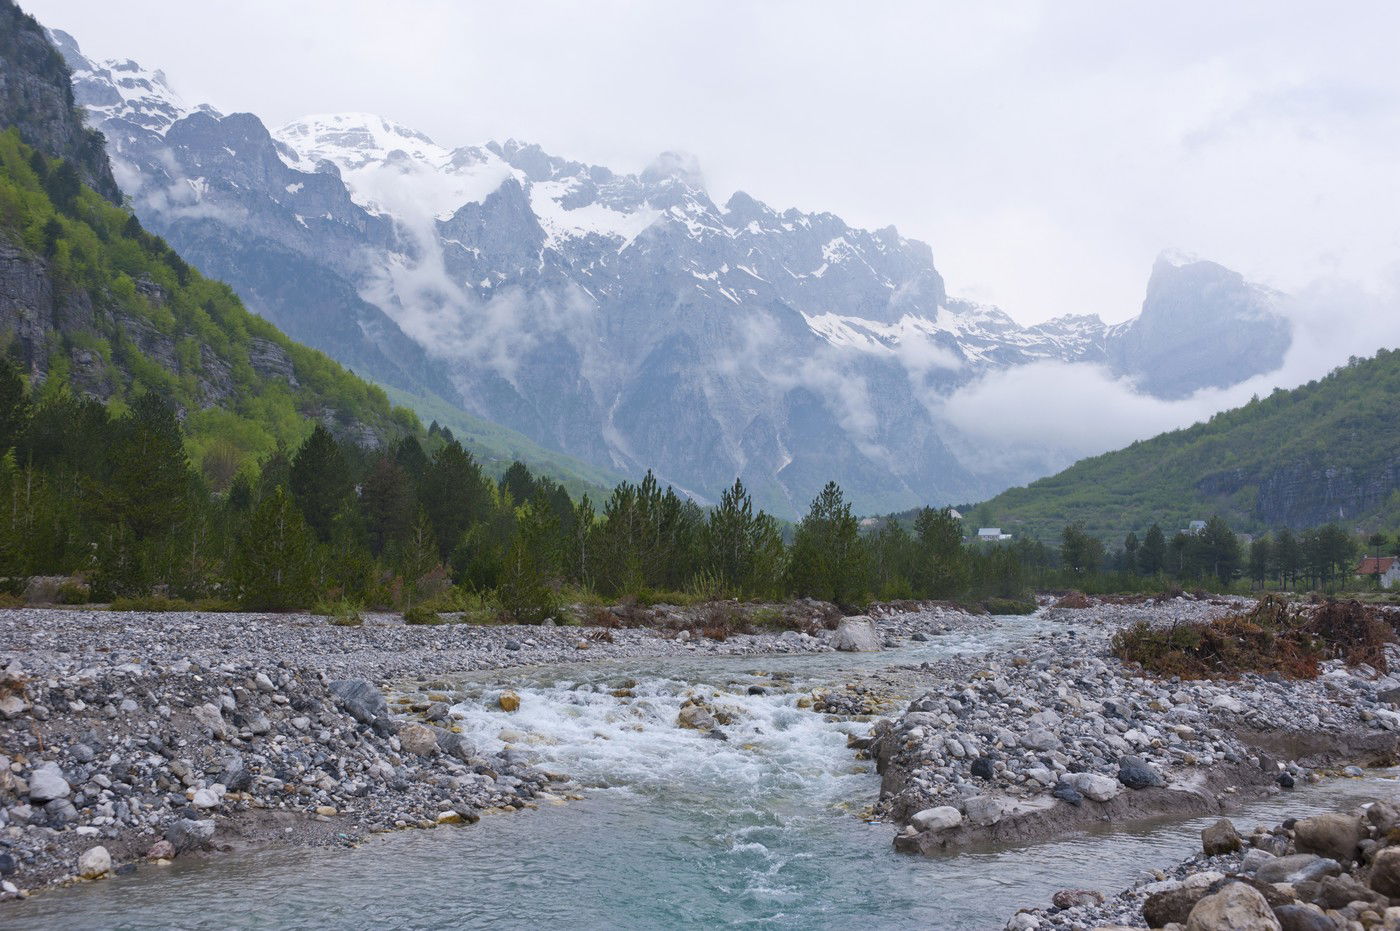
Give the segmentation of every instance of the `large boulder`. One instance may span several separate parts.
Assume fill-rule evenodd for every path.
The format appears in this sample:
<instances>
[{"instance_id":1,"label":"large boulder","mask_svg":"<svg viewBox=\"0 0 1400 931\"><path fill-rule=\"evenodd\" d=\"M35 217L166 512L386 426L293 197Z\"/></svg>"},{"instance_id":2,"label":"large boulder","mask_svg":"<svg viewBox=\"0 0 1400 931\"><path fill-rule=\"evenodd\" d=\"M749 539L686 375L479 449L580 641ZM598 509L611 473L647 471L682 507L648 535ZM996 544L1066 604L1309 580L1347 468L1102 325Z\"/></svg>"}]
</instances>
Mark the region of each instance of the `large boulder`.
<instances>
[{"instance_id":1,"label":"large boulder","mask_svg":"<svg viewBox=\"0 0 1400 931\"><path fill-rule=\"evenodd\" d=\"M112 866L112 859L107 849L100 845L87 850L80 855L78 862L78 875L84 879L94 879L101 878L110 873Z\"/></svg>"},{"instance_id":2,"label":"large boulder","mask_svg":"<svg viewBox=\"0 0 1400 931\"><path fill-rule=\"evenodd\" d=\"M1336 860L1346 865L1355 859L1357 848L1364 835L1359 816L1338 813L1328 813L1300 820L1295 825L1295 846L1299 852L1313 853Z\"/></svg>"},{"instance_id":3,"label":"large boulder","mask_svg":"<svg viewBox=\"0 0 1400 931\"><path fill-rule=\"evenodd\" d=\"M1205 856L1211 857L1236 851L1242 849L1243 841L1230 820L1223 818L1202 830L1202 846Z\"/></svg>"},{"instance_id":4,"label":"large boulder","mask_svg":"<svg viewBox=\"0 0 1400 931\"><path fill-rule=\"evenodd\" d=\"M436 737L438 748L442 753L455 758L463 762L469 762L478 756L477 750L473 744L460 734L445 730L437 732Z\"/></svg>"},{"instance_id":5,"label":"large boulder","mask_svg":"<svg viewBox=\"0 0 1400 931\"><path fill-rule=\"evenodd\" d=\"M1192 909L1186 923L1186 931L1281 931L1281 927L1263 894L1248 885L1236 882L1229 884L1214 894L1202 898Z\"/></svg>"},{"instance_id":6,"label":"large boulder","mask_svg":"<svg viewBox=\"0 0 1400 931\"><path fill-rule=\"evenodd\" d=\"M1010 807L1010 803L1005 799L993 796L982 795L967 798L964 803L966 821L975 826L989 826L998 822L1003 818Z\"/></svg>"},{"instance_id":7,"label":"large boulder","mask_svg":"<svg viewBox=\"0 0 1400 931\"><path fill-rule=\"evenodd\" d=\"M1337 931L1338 925L1319 908L1309 904L1291 903L1274 907L1274 914L1280 925L1282 931Z\"/></svg>"},{"instance_id":8,"label":"large boulder","mask_svg":"<svg viewBox=\"0 0 1400 931\"><path fill-rule=\"evenodd\" d=\"M842 617L830 640L831 645L835 650L850 652L873 652L882 650L882 645L873 619L867 616Z\"/></svg>"},{"instance_id":9,"label":"large boulder","mask_svg":"<svg viewBox=\"0 0 1400 931\"><path fill-rule=\"evenodd\" d=\"M957 808L950 806L939 806L919 811L911 817L910 822L918 831L943 831L958 826L962 821L962 815Z\"/></svg>"},{"instance_id":10,"label":"large boulder","mask_svg":"<svg viewBox=\"0 0 1400 931\"><path fill-rule=\"evenodd\" d=\"M1117 777L1120 783L1130 789L1137 790L1164 785L1164 781L1161 775L1153 768L1136 756L1124 756L1120 761Z\"/></svg>"},{"instance_id":11,"label":"large boulder","mask_svg":"<svg viewBox=\"0 0 1400 931\"><path fill-rule=\"evenodd\" d=\"M1256 871L1256 878L1263 882L1272 883L1297 883L1305 881L1317 881L1328 875L1338 875L1341 871L1340 863L1332 859L1322 857L1309 853L1287 855L1264 863Z\"/></svg>"},{"instance_id":12,"label":"large boulder","mask_svg":"<svg viewBox=\"0 0 1400 931\"><path fill-rule=\"evenodd\" d=\"M438 750L438 743L435 731L431 728L419 723L409 723L400 728L397 735L404 752L424 757L436 754Z\"/></svg>"},{"instance_id":13,"label":"large boulder","mask_svg":"<svg viewBox=\"0 0 1400 931\"><path fill-rule=\"evenodd\" d=\"M1370 877L1370 885L1372 889L1392 898L1400 897L1400 847L1389 847L1381 849L1375 856Z\"/></svg>"},{"instance_id":14,"label":"large boulder","mask_svg":"<svg viewBox=\"0 0 1400 931\"><path fill-rule=\"evenodd\" d=\"M716 726L716 721L707 709L700 705L691 703L682 707L678 715L677 723L679 727L704 731L713 730Z\"/></svg>"},{"instance_id":15,"label":"large boulder","mask_svg":"<svg viewBox=\"0 0 1400 931\"><path fill-rule=\"evenodd\" d=\"M178 854L201 848L213 838L216 826L212 819L197 820L191 819L179 819L168 826L165 833L166 838Z\"/></svg>"},{"instance_id":16,"label":"large boulder","mask_svg":"<svg viewBox=\"0 0 1400 931\"><path fill-rule=\"evenodd\" d=\"M1099 802L1105 802L1117 796L1121 791L1122 787L1118 780L1101 774L1091 773L1067 773L1062 776L1061 781L1071 786L1088 799Z\"/></svg>"},{"instance_id":17,"label":"large boulder","mask_svg":"<svg viewBox=\"0 0 1400 931\"><path fill-rule=\"evenodd\" d=\"M58 764L53 762L46 762L33 769L28 777L30 801L38 803L45 803L70 796L71 788Z\"/></svg>"},{"instance_id":18,"label":"large boulder","mask_svg":"<svg viewBox=\"0 0 1400 931\"><path fill-rule=\"evenodd\" d=\"M392 722L386 700L376 687L368 681L363 679L330 680L328 688L342 708L356 720L382 733L389 733L392 729Z\"/></svg>"},{"instance_id":19,"label":"large boulder","mask_svg":"<svg viewBox=\"0 0 1400 931\"><path fill-rule=\"evenodd\" d=\"M1161 928L1174 923L1179 925L1185 923L1196 905L1207 893L1207 888L1200 886L1184 886L1158 891L1148 895L1144 901L1142 909L1143 919L1150 928Z\"/></svg>"}]
</instances>

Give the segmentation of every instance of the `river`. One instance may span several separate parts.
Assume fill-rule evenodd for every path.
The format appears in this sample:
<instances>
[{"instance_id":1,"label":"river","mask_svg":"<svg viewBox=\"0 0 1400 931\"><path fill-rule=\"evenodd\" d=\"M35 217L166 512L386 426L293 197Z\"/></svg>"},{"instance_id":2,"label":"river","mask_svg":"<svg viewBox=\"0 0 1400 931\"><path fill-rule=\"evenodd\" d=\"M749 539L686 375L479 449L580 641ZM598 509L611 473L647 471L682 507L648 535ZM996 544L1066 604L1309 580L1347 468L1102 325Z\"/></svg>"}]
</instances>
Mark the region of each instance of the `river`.
<instances>
[{"instance_id":1,"label":"river","mask_svg":"<svg viewBox=\"0 0 1400 931\"><path fill-rule=\"evenodd\" d=\"M640 661L507 671L471 679L461 724L483 749L502 748L501 736L544 767L567 772L586 788L586 799L515 814L490 816L475 826L395 833L348 850L289 849L140 868L137 874L53 891L0 909L0 926L47 928L702 928L1000 928L1019 906L1046 904L1054 890L1071 887L1113 892L1136 879L1145 865L1166 866L1197 849L1203 819L1077 832L1048 843L926 859L894 853L891 825L866 823L858 813L876 799L879 778L846 747L846 736L868 725L834 721L798 708L792 691L748 695L749 685L773 685L772 672L791 674L797 683L825 682L843 670L1004 649L1045 629L1041 619L1005 619L989 630L960 633L878 655ZM1334 781L1250 804L1234 816L1242 827L1346 805L1400 790L1395 774L1380 771L1363 779ZM733 716L724 742L676 726L677 707L696 694ZM522 697L521 709L510 716L494 709L493 697L505 683Z\"/></svg>"}]
</instances>

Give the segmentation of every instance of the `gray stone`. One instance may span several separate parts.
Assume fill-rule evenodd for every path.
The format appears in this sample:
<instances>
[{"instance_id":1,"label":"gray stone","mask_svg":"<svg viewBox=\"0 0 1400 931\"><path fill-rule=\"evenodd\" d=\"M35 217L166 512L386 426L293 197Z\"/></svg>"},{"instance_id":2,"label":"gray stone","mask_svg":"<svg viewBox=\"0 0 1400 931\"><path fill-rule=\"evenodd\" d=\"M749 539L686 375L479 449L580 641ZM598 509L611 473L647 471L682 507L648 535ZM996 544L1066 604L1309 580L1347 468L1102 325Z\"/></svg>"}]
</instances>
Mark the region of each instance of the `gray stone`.
<instances>
[{"instance_id":1,"label":"gray stone","mask_svg":"<svg viewBox=\"0 0 1400 931\"><path fill-rule=\"evenodd\" d=\"M831 647L837 651L855 652L875 652L883 649L873 619L865 616L856 617L843 617L831 637Z\"/></svg>"},{"instance_id":2,"label":"gray stone","mask_svg":"<svg viewBox=\"0 0 1400 931\"><path fill-rule=\"evenodd\" d=\"M166 827L165 836L177 853L184 853L201 848L213 838L216 828L215 822L211 819L200 820L188 819L179 819Z\"/></svg>"},{"instance_id":3,"label":"gray stone","mask_svg":"<svg viewBox=\"0 0 1400 931\"><path fill-rule=\"evenodd\" d=\"M1186 923L1186 931L1280 931L1280 925L1264 896L1257 890L1243 883L1235 882L1227 885L1219 891L1202 899L1193 907Z\"/></svg>"},{"instance_id":4,"label":"gray stone","mask_svg":"<svg viewBox=\"0 0 1400 931\"><path fill-rule=\"evenodd\" d=\"M46 762L32 770L28 778L30 800L37 803L46 803L52 800L66 797L71 793L71 788L58 764L53 762Z\"/></svg>"},{"instance_id":5,"label":"gray stone","mask_svg":"<svg viewBox=\"0 0 1400 931\"><path fill-rule=\"evenodd\" d=\"M1299 903L1291 903L1277 906L1273 910L1275 918L1278 920L1281 931L1337 931L1338 925L1321 910L1315 906Z\"/></svg>"},{"instance_id":6,"label":"gray stone","mask_svg":"<svg viewBox=\"0 0 1400 931\"><path fill-rule=\"evenodd\" d=\"M1010 803L1005 799L987 795L970 797L964 801L965 819L972 825L981 827L988 826L999 822L1010 808Z\"/></svg>"},{"instance_id":7,"label":"gray stone","mask_svg":"<svg viewBox=\"0 0 1400 931\"><path fill-rule=\"evenodd\" d=\"M950 806L939 806L919 811L911 817L910 822L918 831L933 831L937 832L956 827L962 823L963 817L957 808Z\"/></svg>"},{"instance_id":8,"label":"gray stone","mask_svg":"<svg viewBox=\"0 0 1400 931\"><path fill-rule=\"evenodd\" d=\"M1328 813L1300 820L1294 826L1296 848L1301 852L1313 853L1336 860L1344 864L1351 862L1355 857L1358 845L1363 837L1361 819L1353 815L1337 813Z\"/></svg>"},{"instance_id":9,"label":"gray stone","mask_svg":"<svg viewBox=\"0 0 1400 931\"><path fill-rule=\"evenodd\" d=\"M112 864L111 856L105 847L99 845L83 852L78 859L77 874L84 879L96 879L106 876L111 872Z\"/></svg>"},{"instance_id":10,"label":"gray stone","mask_svg":"<svg viewBox=\"0 0 1400 931\"><path fill-rule=\"evenodd\" d=\"M1062 782L1071 785L1085 797L1094 801L1103 802L1110 800L1120 793L1122 787L1116 779L1098 773L1067 773L1062 778Z\"/></svg>"},{"instance_id":11,"label":"gray stone","mask_svg":"<svg viewBox=\"0 0 1400 931\"><path fill-rule=\"evenodd\" d=\"M1130 789L1137 790L1164 785L1164 780L1157 771L1136 757L1126 756L1120 760L1117 777L1120 783Z\"/></svg>"},{"instance_id":12,"label":"gray stone","mask_svg":"<svg viewBox=\"0 0 1400 931\"><path fill-rule=\"evenodd\" d=\"M1230 820L1223 817L1201 831L1203 854L1208 857L1215 856L1240 850L1243 846L1243 841Z\"/></svg>"},{"instance_id":13,"label":"gray stone","mask_svg":"<svg viewBox=\"0 0 1400 931\"><path fill-rule=\"evenodd\" d=\"M463 762L468 762L477 756L477 752L475 748L463 735L449 731L442 731L437 733L437 744L440 751Z\"/></svg>"},{"instance_id":14,"label":"gray stone","mask_svg":"<svg viewBox=\"0 0 1400 931\"><path fill-rule=\"evenodd\" d=\"M196 721L210 732L215 738L224 739L228 736L228 727L223 717L221 708L211 703L205 703L192 708L191 713Z\"/></svg>"},{"instance_id":15,"label":"gray stone","mask_svg":"<svg viewBox=\"0 0 1400 931\"><path fill-rule=\"evenodd\" d=\"M389 733L392 723L387 703L383 696L373 684L363 679L347 679L328 681L327 687L347 713L356 720L382 733Z\"/></svg>"}]
</instances>

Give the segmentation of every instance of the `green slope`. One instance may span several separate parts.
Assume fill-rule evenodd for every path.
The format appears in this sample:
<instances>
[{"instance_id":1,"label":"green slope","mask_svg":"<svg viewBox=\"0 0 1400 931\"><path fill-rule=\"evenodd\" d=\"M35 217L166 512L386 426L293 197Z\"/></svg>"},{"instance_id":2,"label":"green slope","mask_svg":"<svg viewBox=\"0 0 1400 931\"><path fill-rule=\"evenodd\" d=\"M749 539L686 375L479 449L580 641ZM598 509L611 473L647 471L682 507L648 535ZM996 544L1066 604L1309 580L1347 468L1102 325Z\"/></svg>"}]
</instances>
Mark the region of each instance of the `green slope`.
<instances>
[{"instance_id":1,"label":"green slope","mask_svg":"<svg viewBox=\"0 0 1400 931\"><path fill-rule=\"evenodd\" d=\"M535 473L549 476L562 484L575 499L586 493L595 501L602 501L618 483L629 478L621 473L596 466L546 448L520 433L468 413L439 396L414 394L383 384L383 389L393 403L413 410L425 422L434 421L450 430L490 473L499 478L513 461L522 461Z\"/></svg>"},{"instance_id":2,"label":"green slope","mask_svg":"<svg viewBox=\"0 0 1400 931\"><path fill-rule=\"evenodd\" d=\"M271 324L247 311L229 287L203 277L123 210L78 183L69 163L41 156L23 144L14 128L0 134L0 245L6 260L0 272L7 300L0 301L0 328L8 332L9 348L45 391L69 390L98 397L116 409L147 390L168 396L182 413L192 459L217 486L280 443L296 446L310 431L313 419L359 443L387 443L403 433L422 429L411 411L393 408L383 391L351 374L323 354L291 341Z\"/></svg>"},{"instance_id":3,"label":"green slope","mask_svg":"<svg viewBox=\"0 0 1400 931\"><path fill-rule=\"evenodd\" d=\"M1306 527L1337 520L1354 527L1394 526L1400 519L1400 352L1381 350L1375 358L1354 360L1321 379L1290 391L1282 390L1194 426L1135 443L1124 449L1084 460L1058 474L1006 492L969 510L969 524L1000 527L1018 534L1050 540L1069 522L1082 521L1090 532L1112 542L1157 522L1170 532L1190 521L1221 513L1237 531L1253 532L1279 526Z\"/></svg>"}]
</instances>

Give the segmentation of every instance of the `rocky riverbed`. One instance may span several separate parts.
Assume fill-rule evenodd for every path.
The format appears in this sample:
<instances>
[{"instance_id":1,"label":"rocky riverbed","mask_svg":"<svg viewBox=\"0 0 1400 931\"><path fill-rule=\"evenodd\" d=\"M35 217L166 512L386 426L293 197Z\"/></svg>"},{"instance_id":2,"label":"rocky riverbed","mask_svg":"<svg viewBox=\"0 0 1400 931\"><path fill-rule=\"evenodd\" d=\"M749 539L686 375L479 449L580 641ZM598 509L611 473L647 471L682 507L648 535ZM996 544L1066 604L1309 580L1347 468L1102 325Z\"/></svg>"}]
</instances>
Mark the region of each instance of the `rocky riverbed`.
<instances>
[{"instance_id":1,"label":"rocky riverbed","mask_svg":"<svg viewBox=\"0 0 1400 931\"><path fill-rule=\"evenodd\" d=\"M392 615L370 616L361 627L339 627L312 615L121 613L96 610L0 610L0 897L13 897L45 884L128 869L135 863L270 843L348 844L377 831L475 821L483 814L556 800L573 792L565 774L534 770L507 751L481 751L457 734L447 709L462 698L447 679L482 670L645 657L737 656L832 652L831 606L800 602L766 610L803 630L704 637L684 609L650 609L651 628L619 626L593 627L433 625L408 626ZM925 612L887 612L880 624L889 638L938 635L955 625L976 626L987 620L936 607ZM517 699L506 689L482 698L507 721Z\"/></svg>"},{"instance_id":2,"label":"rocky riverbed","mask_svg":"<svg viewBox=\"0 0 1400 931\"><path fill-rule=\"evenodd\" d=\"M1329 661L1315 680L1295 680L1246 674L1234 681L1166 681L1145 677L1109 654L1108 635L1134 621L1203 620L1241 608L1241 602L1176 600L1154 605L1098 605L1083 609L1051 609L1047 616L1064 624L1008 655L989 656L931 672L922 694L893 719L879 722L857 747L876 759L883 779L877 812L903 825L894 843L899 850L929 854L983 842L1033 842L1083 823L1218 811L1239 797L1320 777L1318 767L1391 763L1400 739L1400 716L1394 703L1400 677Z\"/></svg>"},{"instance_id":3,"label":"rocky riverbed","mask_svg":"<svg viewBox=\"0 0 1400 931\"><path fill-rule=\"evenodd\" d=\"M1388 760L1400 721L1386 694L1400 679L1331 664L1317 681L1297 682L1250 677L1231 683L1159 682L1140 678L1108 655L1108 636L1125 624L1207 619L1243 607L1242 601L1179 598L1155 603L1050 608L1028 619L991 619L944 606L878 606L869 617L836 622L827 606L810 603L744 610L770 624L777 611L794 631L744 634L730 606L652 610L643 628L630 608L589 627L407 626L391 616L372 616L360 627L337 627L316 616L118 613L95 610L0 610L0 897L83 876L96 878L145 863L271 843L353 844L372 832L473 822L483 815L562 801L582 791L564 770L512 746L518 707L527 667L657 658L813 655L805 686L778 675L743 685L820 714L874 722L868 735L854 727L851 743L883 770L876 814L899 824L896 848L928 853L981 841L1030 841L1082 821L1219 810L1233 797L1325 773L1318 765ZM673 696L678 727L725 731L719 704L663 688L645 702ZM900 651L838 660L835 648ZM613 698L626 702L630 684L603 679Z\"/></svg>"},{"instance_id":4,"label":"rocky riverbed","mask_svg":"<svg viewBox=\"0 0 1400 931\"><path fill-rule=\"evenodd\" d=\"M1109 898L1094 890L1062 890L1049 907L1022 910L1006 924L1007 931L1054 931L1060 929L1164 928L1173 931L1226 931L1233 928L1266 931L1362 931L1400 928L1400 798L1373 801L1352 810L1289 819L1273 826L1257 825L1244 836L1229 819L1220 819L1201 831L1201 853L1164 870L1156 870L1141 882Z\"/></svg>"}]
</instances>

